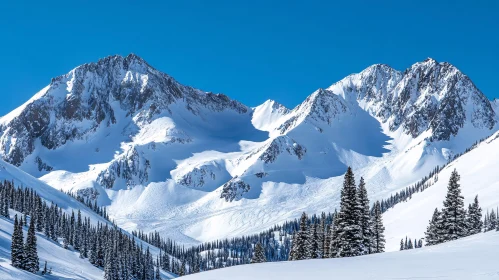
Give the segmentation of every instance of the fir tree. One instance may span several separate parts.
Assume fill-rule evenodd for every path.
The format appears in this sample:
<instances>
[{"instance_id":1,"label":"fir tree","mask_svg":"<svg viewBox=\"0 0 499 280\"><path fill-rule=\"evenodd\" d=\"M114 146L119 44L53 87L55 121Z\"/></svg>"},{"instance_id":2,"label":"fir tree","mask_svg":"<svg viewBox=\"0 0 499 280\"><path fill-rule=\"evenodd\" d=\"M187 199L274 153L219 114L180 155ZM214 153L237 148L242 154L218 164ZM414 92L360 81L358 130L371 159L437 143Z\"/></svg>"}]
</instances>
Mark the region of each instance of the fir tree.
<instances>
[{"instance_id":1,"label":"fir tree","mask_svg":"<svg viewBox=\"0 0 499 280\"><path fill-rule=\"evenodd\" d=\"M425 233L425 240L427 245L433 245L441 243L440 230L442 222L441 221L441 213L436 207L435 209L432 218L429 223L427 230Z\"/></svg>"},{"instance_id":2,"label":"fir tree","mask_svg":"<svg viewBox=\"0 0 499 280\"><path fill-rule=\"evenodd\" d=\"M311 248L310 243L309 233L307 223L307 216L305 212L301 215L300 224L300 228L298 232L297 232L293 241L292 255L290 255L290 260L301 260L310 258L311 253L309 248Z\"/></svg>"},{"instance_id":3,"label":"fir tree","mask_svg":"<svg viewBox=\"0 0 499 280\"><path fill-rule=\"evenodd\" d=\"M160 280L162 279L160 273L159 267L160 266L156 267L155 274L155 280Z\"/></svg>"},{"instance_id":4,"label":"fir tree","mask_svg":"<svg viewBox=\"0 0 499 280\"><path fill-rule=\"evenodd\" d=\"M482 210L480 206L479 207L478 196L477 194L472 205L471 203L468 208L468 211L466 219L466 223L468 230L468 234L471 235L475 234L480 233L483 226L482 217Z\"/></svg>"},{"instance_id":5,"label":"fir tree","mask_svg":"<svg viewBox=\"0 0 499 280\"><path fill-rule=\"evenodd\" d=\"M485 215L483 225L483 230L485 233L488 229L489 225L489 219L488 221L489 213L487 209L487 213Z\"/></svg>"},{"instance_id":6,"label":"fir tree","mask_svg":"<svg viewBox=\"0 0 499 280\"><path fill-rule=\"evenodd\" d=\"M183 276L186 275L186 265L185 260L186 259L182 260L181 266L178 274L179 276Z\"/></svg>"},{"instance_id":7,"label":"fir tree","mask_svg":"<svg viewBox=\"0 0 499 280\"><path fill-rule=\"evenodd\" d=\"M35 233L35 226L34 219L31 219L27 235L27 238L26 243L24 247L25 259L24 265L24 269L30 272L35 273L40 270L39 269L39 260L37 252L37 239Z\"/></svg>"},{"instance_id":8,"label":"fir tree","mask_svg":"<svg viewBox=\"0 0 499 280\"><path fill-rule=\"evenodd\" d=\"M324 244L325 240L326 222L326 214L323 212L321 215L320 224L319 222L316 226L316 235L315 240L317 244L317 249L316 253L315 253L318 258L323 258L325 245Z\"/></svg>"},{"instance_id":9,"label":"fir tree","mask_svg":"<svg viewBox=\"0 0 499 280\"><path fill-rule=\"evenodd\" d=\"M384 252L385 246L385 242L384 232L385 228L383 224L382 217L381 206L379 201L376 201L374 208L374 212L370 224L371 228L370 233L370 243L371 253L380 253Z\"/></svg>"},{"instance_id":10,"label":"fir tree","mask_svg":"<svg viewBox=\"0 0 499 280\"><path fill-rule=\"evenodd\" d=\"M364 179L361 177L357 193L357 204L358 210L360 214L359 220L361 228L362 234L362 243L364 250L364 254L371 254L371 226L370 224L371 220L369 204L369 201L365 184Z\"/></svg>"},{"instance_id":11,"label":"fir tree","mask_svg":"<svg viewBox=\"0 0 499 280\"><path fill-rule=\"evenodd\" d=\"M330 250L331 238L331 234L332 230L331 229L331 225L327 225L326 228L324 235L324 240L323 253L322 258L330 258Z\"/></svg>"},{"instance_id":12,"label":"fir tree","mask_svg":"<svg viewBox=\"0 0 499 280\"><path fill-rule=\"evenodd\" d=\"M359 223L361 214L357 205L357 193L354 176L352 170L349 166L344 178L344 182L341 194L340 211L337 218L338 224L335 230L333 242L337 248L336 257L342 257L357 256L363 254L364 251L363 246L363 242L362 229Z\"/></svg>"},{"instance_id":13,"label":"fir tree","mask_svg":"<svg viewBox=\"0 0 499 280\"><path fill-rule=\"evenodd\" d=\"M261 244L261 243L258 242L255 246L252 259L251 258L251 263L259 263L266 262L267 260L265 254L264 249Z\"/></svg>"},{"instance_id":14,"label":"fir tree","mask_svg":"<svg viewBox=\"0 0 499 280\"><path fill-rule=\"evenodd\" d=\"M465 218L466 216L466 212L464 208L464 199L461 193L459 181L460 176L455 169L452 173L449 181L447 194L443 204L444 204L442 211L442 223L441 232L443 241L448 241L457 239L463 237L467 235L467 230Z\"/></svg>"},{"instance_id":15,"label":"fir tree","mask_svg":"<svg viewBox=\"0 0 499 280\"><path fill-rule=\"evenodd\" d=\"M309 226L309 230L310 250L310 258L312 258L314 259L319 257L319 247L317 242L318 238L317 233L317 225L312 224L312 225Z\"/></svg>"},{"instance_id":16,"label":"fir tree","mask_svg":"<svg viewBox=\"0 0 499 280\"><path fill-rule=\"evenodd\" d=\"M486 231L490 231L495 229L497 225L497 217L495 212L494 209L492 209L489 215L488 220L488 226Z\"/></svg>"},{"instance_id":17,"label":"fir tree","mask_svg":"<svg viewBox=\"0 0 499 280\"><path fill-rule=\"evenodd\" d=\"M23 235L22 226L18 221L17 217L17 213L15 216L14 223L14 228L12 236L11 252L11 256L12 266L23 269L22 268L25 260L24 247L24 239Z\"/></svg>"}]
</instances>

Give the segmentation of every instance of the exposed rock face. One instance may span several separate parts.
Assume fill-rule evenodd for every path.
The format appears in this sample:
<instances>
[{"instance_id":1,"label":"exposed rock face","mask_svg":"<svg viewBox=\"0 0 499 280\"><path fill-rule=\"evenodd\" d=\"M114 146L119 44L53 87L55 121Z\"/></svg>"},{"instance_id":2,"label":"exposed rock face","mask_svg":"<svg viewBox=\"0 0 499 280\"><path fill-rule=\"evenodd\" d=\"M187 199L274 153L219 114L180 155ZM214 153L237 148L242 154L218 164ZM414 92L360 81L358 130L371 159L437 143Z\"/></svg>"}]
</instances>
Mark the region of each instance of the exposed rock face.
<instances>
[{"instance_id":1,"label":"exposed rock face","mask_svg":"<svg viewBox=\"0 0 499 280\"><path fill-rule=\"evenodd\" d=\"M126 183L126 187L131 187L148 182L148 172L150 168L149 160L145 159L142 154L140 154L134 146L128 151L112 161L108 168L107 168L98 175L97 180L98 183L107 188L112 188L118 179L123 179Z\"/></svg>"},{"instance_id":2,"label":"exposed rock face","mask_svg":"<svg viewBox=\"0 0 499 280\"><path fill-rule=\"evenodd\" d=\"M36 164L37 164L39 172L40 171L52 171L53 169L53 167L49 165L42 161L40 157L37 156L35 159Z\"/></svg>"},{"instance_id":3,"label":"exposed rock face","mask_svg":"<svg viewBox=\"0 0 499 280\"><path fill-rule=\"evenodd\" d=\"M262 148L263 152L260 156L259 159L266 163L273 163L281 153L286 152L290 155L296 156L297 158L301 160L303 156L304 156L306 152L306 148L302 146L297 143L292 139L286 136L280 136L272 140L272 142Z\"/></svg>"},{"instance_id":4,"label":"exposed rock face","mask_svg":"<svg viewBox=\"0 0 499 280\"><path fill-rule=\"evenodd\" d=\"M428 59L423 62L414 64L402 74L386 65L375 65L370 67L358 74L351 75L330 87L329 90L344 97L346 101L356 101L373 115L377 117L383 122L388 122L390 128L393 132L401 126L407 134L416 137L426 130L431 129L432 135L429 140L434 141L448 140L453 136L468 122L474 127L492 129L497 122L494 110L490 102L476 87L469 78L449 63L439 63L432 59Z\"/></svg>"},{"instance_id":5,"label":"exposed rock face","mask_svg":"<svg viewBox=\"0 0 499 280\"><path fill-rule=\"evenodd\" d=\"M249 191L250 190L250 186L246 183L236 176L228 182L224 184L222 189L221 198L228 202L232 202L233 200L237 200L241 198L242 198L243 194Z\"/></svg>"}]
</instances>

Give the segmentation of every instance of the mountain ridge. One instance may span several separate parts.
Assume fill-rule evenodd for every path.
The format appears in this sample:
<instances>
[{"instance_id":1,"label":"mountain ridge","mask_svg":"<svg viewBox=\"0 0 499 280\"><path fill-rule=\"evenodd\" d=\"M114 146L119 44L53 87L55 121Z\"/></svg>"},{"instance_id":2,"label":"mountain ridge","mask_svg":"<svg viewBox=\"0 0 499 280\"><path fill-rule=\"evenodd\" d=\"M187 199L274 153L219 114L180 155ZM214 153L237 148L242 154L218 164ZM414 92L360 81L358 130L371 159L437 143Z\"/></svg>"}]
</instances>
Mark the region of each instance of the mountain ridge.
<instances>
[{"instance_id":1,"label":"mountain ridge","mask_svg":"<svg viewBox=\"0 0 499 280\"><path fill-rule=\"evenodd\" d=\"M381 198L413 183L470 146L474 142L497 131L495 107L471 81L455 67L430 59L413 65L403 72L394 69L385 64L375 64L356 74L352 74L326 88L318 89L292 110L272 100L251 108L222 94L216 94L181 85L171 77L155 69L137 55L107 57L95 63L84 64L57 78L28 102L0 120L0 156L55 188L98 199L98 204L109 206L111 216L123 227L132 230L140 226L148 230L157 230L173 238L190 242L254 232L299 215L298 204L316 211L334 211L342 174L349 165L369 183L368 190L373 197ZM273 209L278 204L279 216L261 208ZM146 217L156 222L145 225L143 221ZM245 213L247 221L240 217L241 210Z\"/></svg>"}]
</instances>

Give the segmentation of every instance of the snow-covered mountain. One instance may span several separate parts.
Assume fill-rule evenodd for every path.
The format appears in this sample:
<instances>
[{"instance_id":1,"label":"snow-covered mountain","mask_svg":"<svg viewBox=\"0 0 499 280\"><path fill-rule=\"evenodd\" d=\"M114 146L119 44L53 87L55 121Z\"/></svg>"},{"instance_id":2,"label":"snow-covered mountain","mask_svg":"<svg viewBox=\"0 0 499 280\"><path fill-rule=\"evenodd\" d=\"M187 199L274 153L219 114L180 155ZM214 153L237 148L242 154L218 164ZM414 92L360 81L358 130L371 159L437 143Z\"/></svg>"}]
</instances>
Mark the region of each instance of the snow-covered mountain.
<instances>
[{"instance_id":1,"label":"snow-covered mountain","mask_svg":"<svg viewBox=\"0 0 499 280\"><path fill-rule=\"evenodd\" d=\"M466 75L448 63L439 63L432 59L415 64L403 72L379 64L347 77L328 88L315 91L302 103L291 110L274 101L268 101L258 107L250 108L222 94L213 94L182 85L135 55L113 56L80 66L54 80L25 104L0 119L0 154L5 160L38 177L56 189L62 189L97 199L100 204L109 206L110 213L119 225L127 229L158 230L166 236L188 243L256 232L299 215L303 210L310 212L334 211L337 204L342 175L348 166L352 166L357 176L364 176L372 200L386 197L390 193L417 181L437 165L443 164L478 140L488 136L497 130L496 106L481 93Z\"/></svg>"}]
</instances>

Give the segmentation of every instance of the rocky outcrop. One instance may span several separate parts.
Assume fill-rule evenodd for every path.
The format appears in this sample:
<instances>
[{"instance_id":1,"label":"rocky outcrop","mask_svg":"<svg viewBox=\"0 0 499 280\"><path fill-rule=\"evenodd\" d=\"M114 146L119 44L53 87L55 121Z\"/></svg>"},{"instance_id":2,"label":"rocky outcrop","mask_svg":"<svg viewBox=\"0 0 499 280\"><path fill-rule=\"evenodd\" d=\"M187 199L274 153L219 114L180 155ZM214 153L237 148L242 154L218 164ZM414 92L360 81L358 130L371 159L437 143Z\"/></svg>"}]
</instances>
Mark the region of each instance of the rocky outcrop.
<instances>
[{"instance_id":1,"label":"rocky outcrop","mask_svg":"<svg viewBox=\"0 0 499 280\"><path fill-rule=\"evenodd\" d=\"M109 166L98 175L97 180L98 183L107 188L113 188L118 180L123 180L127 187L131 187L148 182L148 174L150 167L149 160L145 159L141 153L139 153L135 147L131 147L128 151L112 161Z\"/></svg>"},{"instance_id":2,"label":"rocky outcrop","mask_svg":"<svg viewBox=\"0 0 499 280\"><path fill-rule=\"evenodd\" d=\"M225 201L230 202L241 199L243 197L244 193L248 192L250 190L250 186L238 177L236 176L228 182L224 184L222 188L222 192L220 198L225 199Z\"/></svg>"}]
</instances>

